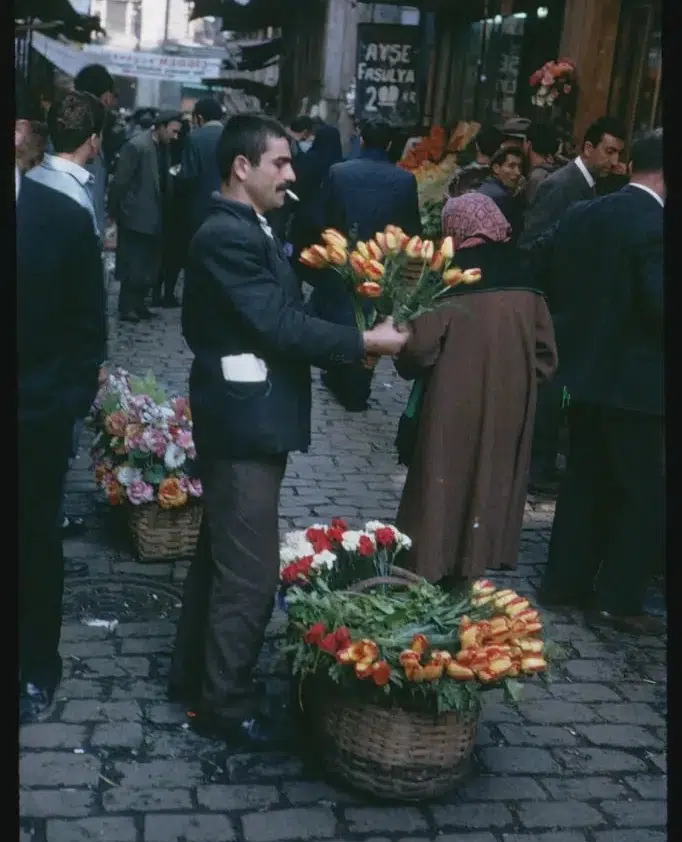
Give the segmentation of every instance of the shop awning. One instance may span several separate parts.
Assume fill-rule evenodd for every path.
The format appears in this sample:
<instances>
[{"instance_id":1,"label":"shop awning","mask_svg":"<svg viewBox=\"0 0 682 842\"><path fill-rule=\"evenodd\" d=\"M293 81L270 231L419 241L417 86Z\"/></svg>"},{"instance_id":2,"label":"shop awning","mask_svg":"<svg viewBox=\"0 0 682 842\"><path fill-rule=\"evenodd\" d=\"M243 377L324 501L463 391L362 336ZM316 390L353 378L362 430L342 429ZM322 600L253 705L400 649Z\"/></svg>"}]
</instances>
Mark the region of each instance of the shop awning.
<instances>
[{"instance_id":1,"label":"shop awning","mask_svg":"<svg viewBox=\"0 0 682 842\"><path fill-rule=\"evenodd\" d=\"M195 0L191 20L211 16L222 18L222 30L244 32L259 30L268 27L281 27L290 20L293 11L300 12L301 7L323 3L327 0Z\"/></svg>"},{"instance_id":2,"label":"shop awning","mask_svg":"<svg viewBox=\"0 0 682 842\"><path fill-rule=\"evenodd\" d=\"M80 14L74 8L68 0L15 0L13 7L15 30L19 24L19 32L22 28L21 24L38 20L44 23L54 22L59 24L53 31L63 35L71 40L83 43L89 42L93 33L102 31L99 17Z\"/></svg>"}]
</instances>

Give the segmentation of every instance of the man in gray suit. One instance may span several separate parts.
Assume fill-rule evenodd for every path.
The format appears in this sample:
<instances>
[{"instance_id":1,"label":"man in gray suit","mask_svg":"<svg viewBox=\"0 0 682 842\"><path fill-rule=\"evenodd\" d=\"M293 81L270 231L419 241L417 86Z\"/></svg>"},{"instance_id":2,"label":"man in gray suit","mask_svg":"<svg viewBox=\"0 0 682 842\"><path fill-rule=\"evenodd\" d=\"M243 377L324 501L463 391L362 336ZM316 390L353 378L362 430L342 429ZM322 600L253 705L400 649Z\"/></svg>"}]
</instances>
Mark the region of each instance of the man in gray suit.
<instances>
[{"instance_id":1,"label":"man in gray suit","mask_svg":"<svg viewBox=\"0 0 682 842\"><path fill-rule=\"evenodd\" d=\"M193 111L193 116L196 127L186 139L182 155L180 171L178 175L179 187L184 188L188 201L188 218L190 240L207 216L212 194L220 189L220 178L217 159L217 146L223 127L223 111L219 102L210 96L197 101Z\"/></svg>"},{"instance_id":2,"label":"man in gray suit","mask_svg":"<svg viewBox=\"0 0 682 842\"><path fill-rule=\"evenodd\" d=\"M616 169L624 146L625 128L619 120L603 116L587 129L579 156L541 181L526 212L524 228L518 244L521 249L533 249L547 232L557 224L569 207L582 200L588 200L596 196L596 182ZM556 464L563 418L562 405L562 388L557 378L543 385L538 391L530 480L531 491L541 491L553 486L558 477ZM546 286L551 283L551 277L541 279Z\"/></svg>"},{"instance_id":3,"label":"man in gray suit","mask_svg":"<svg viewBox=\"0 0 682 842\"><path fill-rule=\"evenodd\" d=\"M580 155L570 163L548 176L539 186L534 198L525 215L524 230L519 242L520 248L525 248L559 220L570 206L578 201L596 197L596 180L609 174L617 167L620 155L624 147L625 129L620 121L609 117L602 117L593 123L586 131Z\"/></svg>"},{"instance_id":4,"label":"man in gray suit","mask_svg":"<svg viewBox=\"0 0 682 842\"><path fill-rule=\"evenodd\" d=\"M169 171L168 144L177 137L181 128L181 113L168 111L160 113L153 128L138 135L127 142L121 151L109 196L110 211L118 226L116 273L121 285L119 297L119 314L122 321L136 322L155 316L146 307L145 300L158 278L161 265L164 209L169 200L173 180Z\"/></svg>"}]
</instances>

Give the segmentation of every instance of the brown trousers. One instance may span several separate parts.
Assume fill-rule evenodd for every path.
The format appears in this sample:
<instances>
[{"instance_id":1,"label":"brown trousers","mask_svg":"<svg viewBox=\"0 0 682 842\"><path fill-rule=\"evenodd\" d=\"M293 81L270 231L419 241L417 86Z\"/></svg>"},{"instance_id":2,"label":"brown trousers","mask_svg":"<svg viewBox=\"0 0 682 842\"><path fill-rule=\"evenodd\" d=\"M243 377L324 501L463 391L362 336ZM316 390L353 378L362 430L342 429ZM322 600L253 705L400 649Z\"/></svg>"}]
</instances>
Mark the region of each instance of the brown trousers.
<instances>
[{"instance_id":1,"label":"brown trousers","mask_svg":"<svg viewBox=\"0 0 682 842\"><path fill-rule=\"evenodd\" d=\"M184 597L171 666L170 684L198 701L201 709L231 720L241 721L254 715L257 702L252 676L263 642L266 628L272 613L279 574L278 503L287 457L283 455L255 460L223 460L201 465L200 472L203 488L204 516L196 555L190 567L184 589Z\"/></svg>"}]
</instances>

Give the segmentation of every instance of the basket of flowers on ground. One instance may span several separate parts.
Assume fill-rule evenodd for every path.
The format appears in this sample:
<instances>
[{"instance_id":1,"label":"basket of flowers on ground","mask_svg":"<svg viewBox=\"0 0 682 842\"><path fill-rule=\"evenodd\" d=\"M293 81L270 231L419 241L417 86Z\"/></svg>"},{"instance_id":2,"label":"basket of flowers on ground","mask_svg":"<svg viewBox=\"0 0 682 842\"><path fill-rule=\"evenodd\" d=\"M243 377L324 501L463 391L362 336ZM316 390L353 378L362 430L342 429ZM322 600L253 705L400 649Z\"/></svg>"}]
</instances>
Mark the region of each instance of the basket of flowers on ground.
<instances>
[{"instance_id":1,"label":"basket of flowers on ground","mask_svg":"<svg viewBox=\"0 0 682 842\"><path fill-rule=\"evenodd\" d=\"M410 546L409 538L390 526L370 521L362 531L350 531L343 522L336 521L330 527L317 525L306 531L287 535L282 546L282 595L288 614L287 644L293 676L298 683L300 703L315 732L324 765L335 778L375 796L405 801L433 798L451 789L466 775L474 744L482 692L504 686L510 700L519 700L522 687L520 680L547 669L539 616L526 599L507 589L498 591L489 580L481 580L453 594L394 565L396 554Z\"/></svg>"},{"instance_id":2,"label":"basket of flowers on ground","mask_svg":"<svg viewBox=\"0 0 682 842\"><path fill-rule=\"evenodd\" d=\"M167 395L151 374L139 379L122 369L104 375L89 421L96 434L91 449L97 484L111 505L125 507L138 558L142 561L156 561L192 555L196 546L203 511L200 500L202 490L200 481L193 473L193 461L196 457L189 404L185 398Z\"/></svg>"}]
</instances>

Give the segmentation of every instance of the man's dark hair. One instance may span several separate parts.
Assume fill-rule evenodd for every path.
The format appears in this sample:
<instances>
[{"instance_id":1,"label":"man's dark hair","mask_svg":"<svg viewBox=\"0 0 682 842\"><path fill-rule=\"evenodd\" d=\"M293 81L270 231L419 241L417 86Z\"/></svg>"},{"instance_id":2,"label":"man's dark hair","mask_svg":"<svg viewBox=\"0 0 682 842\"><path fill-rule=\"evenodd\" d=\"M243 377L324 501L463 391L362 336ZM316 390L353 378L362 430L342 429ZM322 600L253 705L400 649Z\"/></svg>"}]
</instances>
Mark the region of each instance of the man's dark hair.
<instances>
[{"instance_id":1,"label":"man's dark hair","mask_svg":"<svg viewBox=\"0 0 682 842\"><path fill-rule=\"evenodd\" d=\"M181 112L172 110L166 110L158 113L154 120L154 124L156 127L161 126L166 126L171 122L175 121L181 123L183 116Z\"/></svg>"},{"instance_id":2,"label":"man's dark hair","mask_svg":"<svg viewBox=\"0 0 682 842\"><path fill-rule=\"evenodd\" d=\"M214 121L220 121L223 117L223 110L219 102L214 97L205 97L198 100L194 107L193 112L196 117L201 117L205 122Z\"/></svg>"},{"instance_id":3,"label":"man's dark hair","mask_svg":"<svg viewBox=\"0 0 682 842\"><path fill-rule=\"evenodd\" d=\"M361 129L361 136L363 144L365 148L379 150L385 152L387 151L394 137L394 131L386 122L377 120L370 120L363 123Z\"/></svg>"},{"instance_id":4,"label":"man's dark hair","mask_svg":"<svg viewBox=\"0 0 682 842\"><path fill-rule=\"evenodd\" d=\"M103 130L106 112L104 105L95 97L89 93L77 91L72 91L67 93L53 104L49 110L47 120L50 138L56 153L73 153L80 147L93 135L99 135Z\"/></svg>"},{"instance_id":5,"label":"man's dark hair","mask_svg":"<svg viewBox=\"0 0 682 842\"><path fill-rule=\"evenodd\" d=\"M600 118L590 125L585 133L582 148L589 142L591 145L596 146L600 143L604 135L608 134L619 140L624 141L627 133L624 123L620 120L613 117L606 116Z\"/></svg>"},{"instance_id":6,"label":"man's dark hair","mask_svg":"<svg viewBox=\"0 0 682 842\"><path fill-rule=\"evenodd\" d=\"M267 147L268 138L281 138L288 141L289 137L283 125L273 118L260 114L238 114L229 118L220 136L217 150L218 166L222 182L228 182L231 175L233 163L238 156L244 156L254 167L259 165L261 158Z\"/></svg>"},{"instance_id":7,"label":"man's dark hair","mask_svg":"<svg viewBox=\"0 0 682 842\"><path fill-rule=\"evenodd\" d=\"M532 149L536 154L543 156L551 156L557 154L559 145L559 137L557 132L553 126L541 123L533 123L529 129L527 136L527 140L531 143Z\"/></svg>"},{"instance_id":8,"label":"man's dark hair","mask_svg":"<svg viewBox=\"0 0 682 842\"><path fill-rule=\"evenodd\" d=\"M509 157L519 158L522 162L525 158L524 151L520 146L508 146L499 149L492 155L490 163L491 168L496 165L504 165Z\"/></svg>"},{"instance_id":9,"label":"man's dark hair","mask_svg":"<svg viewBox=\"0 0 682 842\"><path fill-rule=\"evenodd\" d=\"M74 79L74 90L88 93L99 99L103 94L115 92L115 83L113 77L103 65L97 64L87 65L81 69Z\"/></svg>"},{"instance_id":10,"label":"man's dark hair","mask_svg":"<svg viewBox=\"0 0 682 842\"><path fill-rule=\"evenodd\" d=\"M315 125L311 117L304 115L300 115L292 120L289 124L291 131L298 133L309 132L313 132L315 128Z\"/></svg>"},{"instance_id":11,"label":"man's dark hair","mask_svg":"<svg viewBox=\"0 0 682 842\"><path fill-rule=\"evenodd\" d=\"M504 139L502 132L494 126L489 125L481 127L474 139L474 143L478 148L481 154L491 158L500 148Z\"/></svg>"},{"instance_id":12,"label":"man's dark hair","mask_svg":"<svg viewBox=\"0 0 682 842\"><path fill-rule=\"evenodd\" d=\"M633 175L653 173L662 171L664 167L663 160L663 128L645 132L634 139L630 156Z\"/></svg>"}]
</instances>

